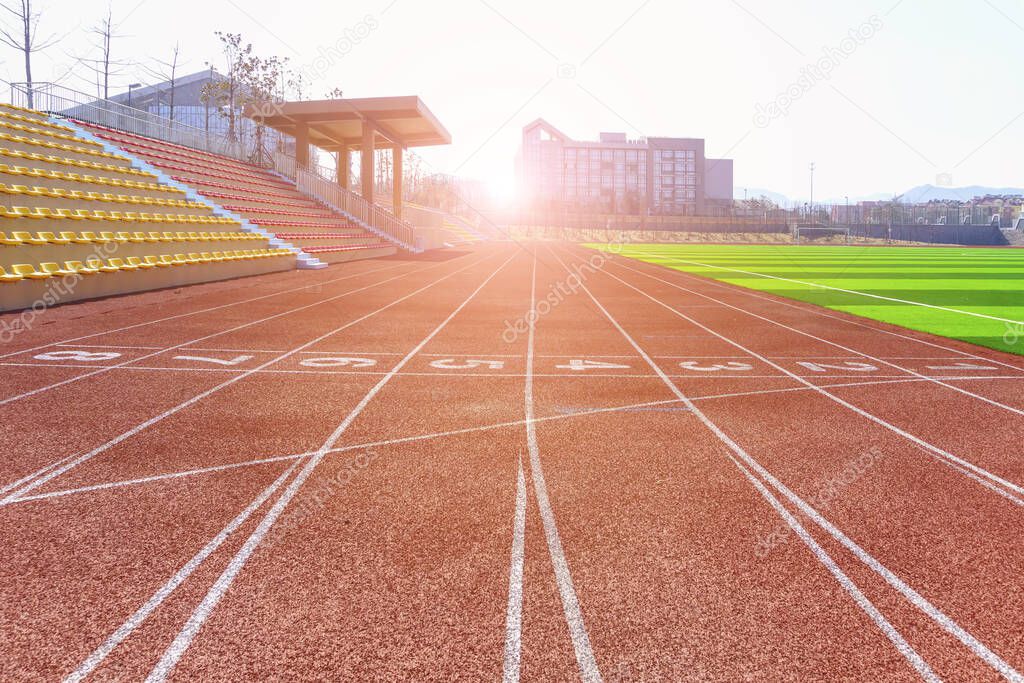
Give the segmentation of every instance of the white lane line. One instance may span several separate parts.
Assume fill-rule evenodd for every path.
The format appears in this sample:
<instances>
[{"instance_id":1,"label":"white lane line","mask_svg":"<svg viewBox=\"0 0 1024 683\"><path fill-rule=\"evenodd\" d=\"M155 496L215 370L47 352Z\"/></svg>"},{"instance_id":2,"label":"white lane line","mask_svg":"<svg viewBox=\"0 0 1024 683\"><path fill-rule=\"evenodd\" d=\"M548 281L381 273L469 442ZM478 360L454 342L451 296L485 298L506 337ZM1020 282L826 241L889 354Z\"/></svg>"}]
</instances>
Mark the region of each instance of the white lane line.
<instances>
[{"instance_id":1,"label":"white lane line","mask_svg":"<svg viewBox=\"0 0 1024 683\"><path fill-rule=\"evenodd\" d=\"M250 372L244 368L214 367L119 366L109 368L123 371L239 374ZM280 375L347 375L380 376L387 373L381 370L280 369L253 370L253 374ZM463 377L524 378L526 373L453 371L431 370L402 372L401 376L454 378ZM930 382L945 381L1004 380L1019 381L1024 380L1024 375L919 375L917 380ZM668 373L670 377L698 379L732 380L755 379L786 379L785 375L746 374L711 376L705 373ZM592 370L585 377L612 378L657 378L654 374L644 373ZM61 363L18 363L0 362L0 367L33 367L88 368L96 366ZM851 379L867 376L863 374L823 374L815 373L800 376L819 379ZM584 376L576 371L555 373L534 373L534 377L577 379ZM909 379L908 374L879 374L873 372L869 376L881 379ZM446 357L459 356L455 354L438 354ZM600 356L588 356L589 360Z\"/></svg>"},{"instance_id":2,"label":"white lane line","mask_svg":"<svg viewBox=\"0 0 1024 683\"><path fill-rule=\"evenodd\" d=\"M816 283L770 275L758 272L713 265L672 257L656 257L660 260L704 267L750 275L823 289L862 296L870 298L923 307L953 313L986 319L1018 325L1024 325L1024 322L1006 318L919 302L873 294ZM647 252L640 252L649 255L653 255Z\"/></svg>"},{"instance_id":3,"label":"white lane line","mask_svg":"<svg viewBox=\"0 0 1024 683\"><path fill-rule=\"evenodd\" d=\"M517 254L513 254L484 280L455 310L394 366L393 373L381 379L352 410L313 456L306 463L264 517L211 587L147 677L147 683L158 683L166 680L201 628L285 508L332 447L358 416L392 378L439 333L440 333Z\"/></svg>"},{"instance_id":4,"label":"white lane line","mask_svg":"<svg viewBox=\"0 0 1024 683\"><path fill-rule=\"evenodd\" d=\"M174 414L247 377L254 373L291 356L306 348L384 311L475 265L481 261L476 261L436 280L388 304L345 324L251 370L236 376L181 403L145 421L96 448L48 472L49 465L34 473L36 478L28 484L0 499L0 507L10 504L19 497L129 438ZM366 289L379 286L375 284L360 289ZM403 277L400 275L390 279L397 279ZM362 291L358 289L352 292Z\"/></svg>"},{"instance_id":5,"label":"white lane line","mask_svg":"<svg viewBox=\"0 0 1024 683\"><path fill-rule=\"evenodd\" d=\"M521 656L521 633L523 596L522 592L525 550L526 486L521 453L518 458L516 495L509 579L509 591L506 614L505 643L503 665L503 683L515 683L519 680Z\"/></svg>"},{"instance_id":6,"label":"white lane line","mask_svg":"<svg viewBox=\"0 0 1024 683\"><path fill-rule=\"evenodd\" d=\"M279 455L188 470L165 473L127 480L121 480L19 497L12 504L51 499L72 495L174 479L239 468L292 460L311 455L316 451ZM334 454L355 450L375 448L521 426L526 425L526 420L515 420L478 426L351 445L332 449L327 453ZM680 403L675 399L600 408L574 410L568 413L534 418L535 423L564 420L600 414L671 407ZM694 402L733 398L760 396L772 394L811 391L806 386L724 393L689 397ZM844 388L921 382L917 379L908 377L894 380L852 382L822 385L827 388ZM20 481L0 490L0 494L16 486Z\"/></svg>"},{"instance_id":7,"label":"white lane line","mask_svg":"<svg viewBox=\"0 0 1024 683\"><path fill-rule=\"evenodd\" d=\"M134 613L123 623L72 672L63 679L65 683L76 683L82 680L100 665L110 653L150 616L171 593L179 586L243 524L287 479L298 465L300 461L295 461L267 487L240 513L169 579Z\"/></svg>"},{"instance_id":8,"label":"white lane line","mask_svg":"<svg viewBox=\"0 0 1024 683\"><path fill-rule=\"evenodd\" d=\"M869 376L882 380L913 379L920 382L997 380L1024 381L1024 375L929 375L917 374L916 379L905 374L880 374L872 372ZM242 374L250 371L243 368L212 367L124 366L110 369L127 371L156 372ZM387 374L382 370L282 369L253 370L253 374L278 375L336 375L377 376ZM435 377L454 378L465 377L524 378L526 373L453 371L432 370L428 371L406 371L399 374L406 377ZM787 379L783 374L742 374L713 376L695 371L688 373L667 373L671 377L686 379L738 380L761 379ZM657 378L655 374L645 373L592 370L584 377L609 378ZM60 363L10 363L0 362L0 367L40 367L89 368L94 366ZM863 374L823 374L816 373L798 376L817 379L852 379L868 376ZM534 373L534 377L578 379L585 376L575 371L555 373ZM442 354L447 358L454 354ZM599 356L588 356L589 360Z\"/></svg>"},{"instance_id":9,"label":"white lane line","mask_svg":"<svg viewBox=\"0 0 1024 683\"><path fill-rule=\"evenodd\" d=\"M815 556L838 581L856 603L872 620L898 651L923 678L930 681L938 680L928 665L899 632L839 567L829 555L763 485L754 487L784 519ZM580 283L581 288L622 336L645 360L651 368L662 375L662 381L679 400L689 407L700 420L707 427L748 464L752 459L708 418L693 402L680 391L672 381L662 373L656 364L601 303L585 284ZM756 480L731 454L730 459L752 483ZM556 253L555 257L569 271Z\"/></svg>"},{"instance_id":10,"label":"white lane line","mask_svg":"<svg viewBox=\"0 0 1024 683\"><path fill-rule=\"evenodd\" d=\"M954 469L1019 506L1024 506L1024 487L1009 481L987 470L926 441L851 403L760 355L739 343L722 335L689 316L650 295L605 269L603 273L681 318L712 335L776 369L839 405L913 443L934 456L936 460Z\"/></svg>"},{"instance_id":11,"label":"white lane line","mask_svg":"<svg viewBox=\"0 0 1024 683\"><path fill-rule=\"evenodd\" d=\"M308 289L312 287L325 285L363 275L378 272L387 268L368 271L320 282L313 281L299 287L238 301L149 321L66 339L62 342L51 342L43 345L21 349L0 355L0 359L68 343L129 330L218 310ZM388 268L398 267L405 264L399 264ZM218 291L210 293L216 295Z\"/></svg>"},{"instance_id":12,"label":"white lane line","mask_svg":"<svg viewBox=\"0 0 1024 683\"><path fill-rule=\"evenodd\" d=\"M40 394L50 390L105 373L113 369L125 367L137 362L216 337L231 333L248 327L266 322L348 296L353 293L365 290L379 285L435 266L429 266L425 268L406 272L394 277L364 288L349 291L314 302L224 330L145 354L113 365L99 367L89 372L9 397L0 400L0 406L19 400Z\"/></svg>"},{"instance_id":13,"label":"white lane line","mask_svg":"<svg viewBox=\"0 0 1024 683\"><path fill-rule=\"evenodd\" d=\"M924 680L935 683L942 681L921 656L867 597L795 517L734 455L729 453L729 458L793 531L799 537L857 604L875 623L903 657L908 661Z\"/></svg>"},{"instance_id":14,"label":"white lane line","mask_svg":"<svg viewBox=\"0 0 1024 683\"><path fill-rule=\"evenodd\" d=\"M870 330L874 332L894 337L932 348L957 354L962 357L991 362L1022 372L1024 368L1004 361L972 353L901 333L867 322L861 322L855 314L840 315L818 306L792 299L787 299L782 295L769 296L743 286L722 282L706 277L637 259L630 259L663 272L684 276L689 281L694 281L723 290L796 310L803 313L825 318L845 324ZM641 254L652 255L647 252L636 252Z\"/></svg>"},{"instance_id":15,"label":"white lane line","mask_svg":"<svg viewBox=\"0 0 1024 683\"><path fill-rule=\"evenodd\" d=\"M646 273L641 270L620 264L615 264L624 269L663 283L680 290L700 297L766 322L797 334L851 353L858 354L862 357L902 371L922 379L927 377L913 370L883 359L856 350L793 327L696 291ZM932 383L949 389L1013 413L1024 416L1024 411L962 388L948 384L938 379L930 379Z\"/></svg>"},{"instance_id":16,"label":"white lane line","mask_svg":"<svg viewBox=\"0 0 1024 683\"><path fill-rule=\"evenodd\" d=\"M530 467L537 502L564 612L574 647L577 662L582 680L590 682L601 682L601 675L593 652L580 605L574 587L568 562L564 552L549 499L541 463L534 416L533 377L535 327L537 318L536 283L536 251L534 257L531 284L531 296L530 313L527 317L528 327L526 373L524 398L527 439Z\"/></svg>"},{"instance_id":17,"label":"white lane line","mask_svg":"<svg viewBox=\"0 0 1024 683\"><path fill-rule=\"evenodd\" d=\"M38 471L25 476L18 480L9 483L1 487L0 488L0 495L14 489L29 481L40 474L49 471L74 458L76 454L72 454L61 460L54 462Z\"/></svg>"},{"instance_id":18,"label":"white lane line","mask_svg":"<svg viewBox=\"0 0 1024 683\"><path fill-rule=\"evenodd\" d=\"M794 493L751 456L684 395L670 378L663 377L662 381L680 401L687 405L708 429L712 431L734 454L820 527L849 550L863 563L881 576L906 599L1008 680L1024 683L1024 676L939 609L927 600L827 520L815 509ZM585 285L581 287L640 354L645 353L598 301ZM658 372L656 364L651 360L649 364ZM651 299L657 301L645 293L640 292Z\"/></svg>"}]
</instances>

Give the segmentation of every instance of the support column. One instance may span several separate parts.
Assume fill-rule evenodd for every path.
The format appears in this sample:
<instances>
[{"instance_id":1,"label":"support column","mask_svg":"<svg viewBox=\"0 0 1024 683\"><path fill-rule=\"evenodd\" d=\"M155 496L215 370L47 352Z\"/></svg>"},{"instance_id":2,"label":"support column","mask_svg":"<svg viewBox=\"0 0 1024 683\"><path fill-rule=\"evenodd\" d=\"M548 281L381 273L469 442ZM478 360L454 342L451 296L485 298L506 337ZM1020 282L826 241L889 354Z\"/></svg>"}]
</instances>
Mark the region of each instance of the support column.
<instances>
[{"instance_id":1,"label":"support column","mask_svg":"<svg viewBox=\"0 0 1024 683\"><path fill-rule=\"evenodd\" d=\"M351 154L348 148L344 146L337 154L337 181L340 186L346 190L350 189L350 180Z\"/></svg>"},{"instance_id":2,"label":"support column","mask_svg":"<svg viewBox=\"0 0 1024 683\"><path fill-rule=\"evenodd\" d=\"M297 167L305 169L309 169L309 131L308 124L304 122L297 122L294 130L295 144L296 145L295 152Z\"/></svg>"},{"instance_id":3,"label":"support column","mask_svg":"<svg viewBox=\"0 0 1024 683\"><path fill-rule=\"evenodd\" d=\"M375 130L372 123L368 121L363 121L363 130L361 152L361 193L363 198L372 204L374 193L374 148Z\"/></svg>"},{"instance_id":4,"label":"support column","mask_svg":"<svg viewBox=\"0 0 1024 683\"><path fill-rule=\"evenodd\" d=\"M396 217L401 218L402 214L403 174L403 149L396 144L393 148L393 212Z\"/></svg>"}]
</instances>

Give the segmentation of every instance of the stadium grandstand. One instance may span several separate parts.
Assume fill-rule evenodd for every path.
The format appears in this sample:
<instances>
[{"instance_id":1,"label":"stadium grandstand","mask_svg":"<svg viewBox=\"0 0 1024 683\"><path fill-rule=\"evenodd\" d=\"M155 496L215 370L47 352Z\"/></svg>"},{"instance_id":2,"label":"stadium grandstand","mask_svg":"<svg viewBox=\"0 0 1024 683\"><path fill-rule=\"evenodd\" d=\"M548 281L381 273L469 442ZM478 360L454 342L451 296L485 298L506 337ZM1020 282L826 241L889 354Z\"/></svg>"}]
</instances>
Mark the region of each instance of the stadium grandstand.
<instances>
[{"instance_id":1,"label":"stadium grandstand","mask_svg":"<svg viewBox=\"0 0 1024 683\"><path fill-rule=\"evenodd\" d=\"M383 98L275 104L275 117L258 111L253 118L241 119L234 139L111 100L91 100L82 93L47 84L33 84L31 97L37 109L7 103L0 110L0 190L6 197L2 207L0 282L4 283L3 310L16 310L48 298L62 302L294 269L323 268L327 264L422 251L424 246L480 239L462 226L447 230L418 229L402 218L403 203L395 200L390 210L373 202L374 150L392 149L396 178L401 178L402 151L409 146L450 143L450 136L418 98ZM361 153L362 196L349 188L350 152ZM11 99L29 101L28 88L13 85ZM317 162L326 155L338 160L336 168L325 171Z\"/></svg>"}]
</instances>

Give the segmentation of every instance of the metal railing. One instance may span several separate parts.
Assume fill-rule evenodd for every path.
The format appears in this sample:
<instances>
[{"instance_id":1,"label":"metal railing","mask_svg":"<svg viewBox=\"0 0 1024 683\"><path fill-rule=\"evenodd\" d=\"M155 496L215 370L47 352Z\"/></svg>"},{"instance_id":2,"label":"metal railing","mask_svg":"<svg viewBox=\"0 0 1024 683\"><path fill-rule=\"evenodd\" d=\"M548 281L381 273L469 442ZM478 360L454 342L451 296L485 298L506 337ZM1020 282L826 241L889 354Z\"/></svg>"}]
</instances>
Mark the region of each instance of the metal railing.
<instances>
[{"instance_id":1,"label":"metal railing","mask_svg":"<svg viewBox=\"0 0 1024 683\"><path fill-rule=\"evenodd\" d=\"M80 119L87 122L228 157L249 163L259 162L259 137L254 121L240 117L236 119L234 139L210 130L199 128L108 100L96 99L82 92L51 83L33 83L31 90L34 109L62 118ZM11 103L27 107L29 102L29 86L25 83L11 83Z\"/></svg>"},{"instance_id":2,"label":"metal railing","mask_svg":"<svg viewBox=\"0 0 1024 683\"><path fill-rule=\"evenodd\" d=\"M411 224L398 218L378 205L367 201L359 195L318 174L299 167L296 171L296 183L299 190L316 198L334 208L348 214L371 229L396 242L405 248L415 250L415 229Z\"/></svg>"}]
</instances>

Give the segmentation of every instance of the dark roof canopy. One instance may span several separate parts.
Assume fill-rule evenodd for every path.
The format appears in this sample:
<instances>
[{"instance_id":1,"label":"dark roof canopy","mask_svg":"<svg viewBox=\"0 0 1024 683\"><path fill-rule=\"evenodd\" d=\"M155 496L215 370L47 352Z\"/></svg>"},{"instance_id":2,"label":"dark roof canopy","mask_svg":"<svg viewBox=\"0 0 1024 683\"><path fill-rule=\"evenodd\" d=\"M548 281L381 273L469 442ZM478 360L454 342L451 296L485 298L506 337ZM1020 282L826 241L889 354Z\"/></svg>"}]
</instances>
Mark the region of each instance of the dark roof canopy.
<instances>
[{"instance_id":1,"label":"dark roof canopy","mask_svg":"<svg viewBox=\"0 0 1024 683\"><path fill-rule=\"evenodd\" d=\"M354 149L361 146L364 126L369 122L375 130L375 148L432 146L451 143L451 135L417 96L319 100L276 103L260 110L250 107L244 111L246 116L263 120L267 125L286 134L295 135L296 126L308 125L309 143L328 151L338 151L344 148Z\"/></svg>"}]
</instances>

